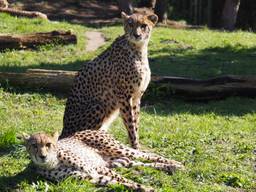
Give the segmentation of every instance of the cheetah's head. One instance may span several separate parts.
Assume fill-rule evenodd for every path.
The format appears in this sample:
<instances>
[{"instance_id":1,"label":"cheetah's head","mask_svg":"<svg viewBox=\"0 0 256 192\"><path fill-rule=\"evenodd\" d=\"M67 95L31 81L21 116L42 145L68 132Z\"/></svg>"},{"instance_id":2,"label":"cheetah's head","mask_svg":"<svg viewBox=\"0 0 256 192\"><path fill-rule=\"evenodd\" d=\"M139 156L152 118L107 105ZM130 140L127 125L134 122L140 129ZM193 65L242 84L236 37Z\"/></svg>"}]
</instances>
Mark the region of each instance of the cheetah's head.
<instances>
[{"instance_id":1,"label":"cheetah's head","mask_svg":"<svg viewBox=\"0 0 256 192\"><path fill-rule=\"evenodd\" d=\"M34 164L40 167L43 167L49 169L54 168L57 164L58 163L57 156L57 144L58 136L59 136L58 132L53 133L55 134L49 135L45 133L38 133L30 135L24 134L22 136L25 143L26 148Z\"/></svg>"},{"instance_id":2,"label":"cheetah's head","mask_svg":"<svg viewBox=\"0 0 256 192\"><path fill-rule=\"evenodd\" d=\"M129 41L138 45L141 45L148 42L151 34L152 29L155 25L157 23L158 19L157 15L153 14L143 14L135 13L129 16L123 12L122 13L122 17L124 22L124 26L125 34Z\"/></svg>"}]
</instances>

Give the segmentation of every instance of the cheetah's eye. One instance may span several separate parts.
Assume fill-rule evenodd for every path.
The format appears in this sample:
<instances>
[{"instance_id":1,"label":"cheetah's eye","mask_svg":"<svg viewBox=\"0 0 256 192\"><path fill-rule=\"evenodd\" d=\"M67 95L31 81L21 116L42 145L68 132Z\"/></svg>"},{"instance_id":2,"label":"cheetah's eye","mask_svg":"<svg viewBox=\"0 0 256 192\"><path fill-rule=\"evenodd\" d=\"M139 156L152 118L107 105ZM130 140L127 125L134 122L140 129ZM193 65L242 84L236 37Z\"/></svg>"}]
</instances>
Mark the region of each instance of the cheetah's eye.
<instances>
[{"instance_id":1,"label":"cheetah's eye","mask_svg":"<svg viewBox=\"0 0 256 192\"><path fill-rule=\"evenodd\" d=\"M50 148L52 144L50 143L48 143L47 142L46 147Z\"/></svg>"},{"instance_id":2,"label":"cheetah's eye","mask_svg":"<svg viewBox=\"0 0 256 192\"><path fill-rule=\"evenodd\" d=\"M141 29L145 30L147 27L147 25L146 24L142 24L141 27Z\"/></svg>"},{"instance_id":3,"label":"cheetah's eye","mask_svg":"<svg viewBox=\"0 0 256 192\"><path fill-rule=\"evenodd\" d=\"M133 22L132 18L129 18L127 21L127 22L131 27L133 23Z\"/></svg>"}]
</instances>

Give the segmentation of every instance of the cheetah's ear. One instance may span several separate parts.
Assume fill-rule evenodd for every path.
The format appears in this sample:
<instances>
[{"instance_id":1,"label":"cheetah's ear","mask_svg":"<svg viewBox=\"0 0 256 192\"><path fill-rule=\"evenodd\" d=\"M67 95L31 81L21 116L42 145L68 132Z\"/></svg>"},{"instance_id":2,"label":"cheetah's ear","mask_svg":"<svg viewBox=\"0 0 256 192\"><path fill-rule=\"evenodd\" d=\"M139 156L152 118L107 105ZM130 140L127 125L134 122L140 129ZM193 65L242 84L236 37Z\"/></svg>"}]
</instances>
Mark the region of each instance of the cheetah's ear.
<instances>
[{"instance_id":1,"label":"cheetah's ear","mask_svg":"<svg viewBox=\"0 0 256 192\"><path fill-rule=\"evenodd\" d=\"M122 11L121 14L122 19L125 20L129 18L129 17L126 13Z\"/></svg>"},{"instance_id":2,"label":"cheetah's ear","mask_svg":"<svg viewBox=\"0 0 256 192\"><path fill-rule=\"evenodd\" d=\"M59 132L57 131L56 131L52 134L52 138L53 137L55 141L57 141L59 136Z\"/></svg>"},{"instance_id":3,"label":"cheetah's ear","mask_svg":"<svg viewBox=\"0 0 256 192\"><path fill-rule=\"evenodd\" d=\"M156 25L156 24L158 20L158 16L155 14L151 14L153 15L149 15L147 16L148 20L149 20L154 24L152 25Z\"/></svg>"},{"instance_id":4,"label":"cheetah's ear","mask_svg":"<svg viewBox=\"0 0 256 192\"><path fill-rule=\"evenodd\" d=\"M22 140L26 143L30 138L30 135L26 133L21 133L21 135L19 135L18 134L17 139Z\"/></svg>"}]
</instances>

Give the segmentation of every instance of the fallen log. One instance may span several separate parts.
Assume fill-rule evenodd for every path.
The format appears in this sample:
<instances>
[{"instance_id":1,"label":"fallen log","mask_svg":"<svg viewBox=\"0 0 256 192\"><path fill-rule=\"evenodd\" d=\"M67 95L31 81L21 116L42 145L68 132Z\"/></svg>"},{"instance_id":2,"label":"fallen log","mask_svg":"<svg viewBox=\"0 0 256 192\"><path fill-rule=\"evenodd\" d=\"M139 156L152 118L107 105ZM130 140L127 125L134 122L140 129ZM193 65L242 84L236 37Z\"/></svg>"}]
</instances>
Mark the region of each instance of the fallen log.
<instances>
[{"instance_id":1,"label":"fallen log","mask_svg":"<svg viewBox=\"0 0 256 192\"><path fill-rule=\"evenodd\" d=\"M71 72L68 71L50 70L29 69L24 73L14 73L10 72L4 73L6 72L0 72L0 81L1 85L10 85L15 87L19 87L32 89L41 90L39 89L50 91L58 92L66 94L70 89L72 85L73 80L76 74L77 73L73 71Z\"/></svg>"},{"instance_id":2,"label":"fallen log","mask_svg":"<svg viewBox=\"0 0 256 192\"><path fill-rule=\"evenodd\" d=\"M256 97L256 76L246 76L230 75L226 75L228 76L223 76L209 79L205 80L188 78L179 77L161 76L162 77L156 76L152 76L152 83L150 88L154 95L158 95L166 97L174 96L182 98L186 100L195 100L199 101L216 100L223 99L231 96L250 97Z\"/></svg>"},{"instance_id":3,"label":"fallen log","mask_svg":"<svg viewBox=\"0 0 256 192\"><path fill-rule=\"evenodd\" d=\"M73 34L69 31L51 31L53 32L36 33L20 35L0 35L0 51L2 51L8 49L26 49L31 48L29 49L34 49L40 46L48 44L75 44L77 43L77 39L75 34Z\"/></svg>"},{"instance_id":4,"label":"fallen log","mask_svg":"<svg viewBox=\"0 0 256 192\"><path fill-rule=\"evenodd\" d=\"M7 13L14 16L24 17L33 18L39 18L48 20L47 15L43 13L36 11L27 11L21 10L10 8L0 8L0 12L5 13Z\"/></svg>"},{"instance_id":5,"label":"fallen log","mask_svg":"<svg viewBox=\"0 0 256 192\"><path fill-rule=\"evenodd\" d=\"M195 79L179 77L167 76L160 76L152 75L152 79L149 87L147 91L147 94L159 97L165 97L169 98L174 96L183 98L187 100L193 100L204 101L218 99L222 99L231 96L237 96L256 97L256 76L239 76L231 75L214 78L206 80ZM19 87L33 89L41 89L60 93L67 94L71 88L73 80L77 72L73 71L52 70L36 69L29 69L24 73L10 73L0 72L0 81L1 85L7 84L15 87Z\"/></svg>"}]
</instances>

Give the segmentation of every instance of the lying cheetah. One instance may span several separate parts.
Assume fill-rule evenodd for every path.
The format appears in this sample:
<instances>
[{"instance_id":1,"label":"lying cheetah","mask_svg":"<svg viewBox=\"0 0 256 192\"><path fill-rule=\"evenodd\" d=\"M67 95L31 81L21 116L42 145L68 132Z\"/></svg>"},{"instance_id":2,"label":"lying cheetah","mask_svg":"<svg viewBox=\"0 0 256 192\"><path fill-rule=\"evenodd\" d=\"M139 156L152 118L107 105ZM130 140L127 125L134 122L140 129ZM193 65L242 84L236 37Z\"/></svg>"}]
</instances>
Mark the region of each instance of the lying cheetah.
<instances>
[{"instance_id":1,"label":"lying cheetah","mask_svg":"<svg viewBox=\"0 0 256 192\"><path fill-rule=\"evenodd\" d=\"M8 8L8 6L9 4L7 0L0 0L0 8Z\"/></svg>"},{"instance_id":2,"label":"lying cheetah","mask_svg":"<svg viewBox=\"0 0 256 192\"><path fill-rule=\"evenodd\" d=\"M147 50L149 40L153 26L157 23L158 17L154 14L147 15L135 14L129 16L122 12L122 17L124 21L124 28L125 34L117 38L109 48L95 59L85 64L74 80L73 86L70 95L67 100L64 117L64 127L60 137L64 138L73 134L78 131L92 129L99 129L106 130L111 123L117 116L120 113L126 127L132 147L136 149L139 147L138 134L138 126L140 107L140 100L149 83L151 74L148 62Z\"/></svg>"},{"instance_id":3,"label":"lying cheetah","mask_svg":"<svg viewBox=\"0 0 256 192\"><path fill-rule=\"evenodd\" d=\"M115 172L110 168L123 166L127 167L136 166L143 166L152 167L169 172L173 172L174 170L183 168L182 164L173 160L170 160L152 153L147 153L134 149L128 147L120 143L104 131L98 130L85 130L77 133L70 137L58 140L58 132L52 135L48 135L44 133L39 133L31 135L24 135L23 137L28 152L33 162L36 166L38 170L38 173L50 180L59 181L69 176L81 179L87 179L96 184L103 185L119 183L133 190L148 191L153 191L153 189L139 184L125 178ZM145 163L134 160L139 158L152 162L150 163Z\"/></svg>"}]
</instances>

